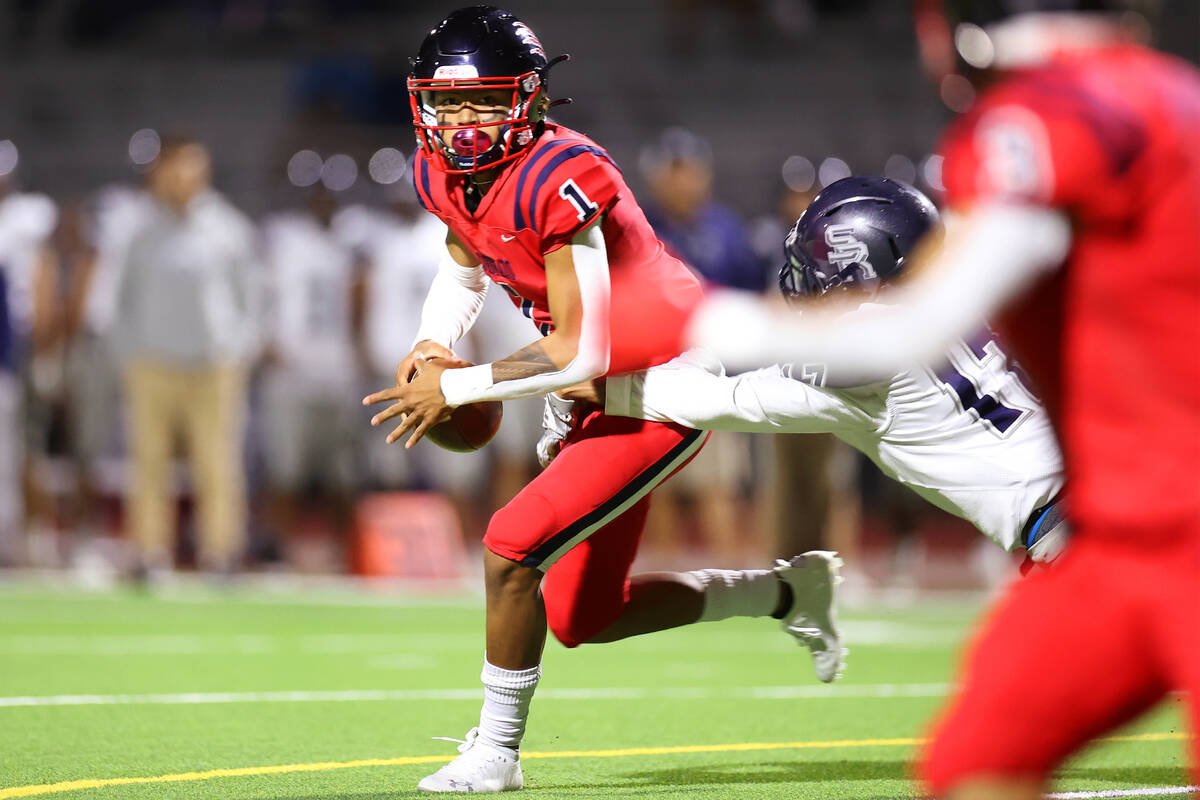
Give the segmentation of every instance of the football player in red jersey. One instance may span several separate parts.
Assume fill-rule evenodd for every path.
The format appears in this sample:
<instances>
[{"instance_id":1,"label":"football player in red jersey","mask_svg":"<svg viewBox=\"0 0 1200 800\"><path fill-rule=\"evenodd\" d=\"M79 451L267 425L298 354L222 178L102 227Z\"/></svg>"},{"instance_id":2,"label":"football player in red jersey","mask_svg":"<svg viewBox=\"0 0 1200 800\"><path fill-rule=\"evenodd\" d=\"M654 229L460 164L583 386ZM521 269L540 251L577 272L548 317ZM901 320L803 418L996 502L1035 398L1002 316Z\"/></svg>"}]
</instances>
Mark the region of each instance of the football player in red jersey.
<instances>
[{"instance_id":1,"label":"football player in red jersey","mask_svg":"<svg viewBox=\"0 0 1200 800\"><path fill-rule=\"evenodd\" d=\"M1200 76L1195 67L1138 44L1132 35L1148 26L1130 24L1140 3L1117 0L949 0L917 7L923 50L929 65L969 64L958 85L981 90L972 108L949 128L941 145L947 209L958 216L941 251L911 265L918 273L888 314L868 318L843 309L840 317L770 318L745 298L726 299L701 310L690 326L695 340L741 362L786 358L851 366L866 374L931 356L946 342L1002 308L1009 341L1045 396L1064 448L1074 540L1055 565L1018 583L994 611L967 658L961 690L939 723L920 772L937 797L978 800L1039 798L1053 769L1086 742L1132 719L1175 690L1185 691L1193 735L1200 727L1200 357ZM1200 785L1200 738L1191 738L1195 783ZM729 325L757 325L748 336L731 342Z\"/></svg>"},{"instance_id":2,"label":"football player in red jersey","mask_svg":"<svg viewBox=\"0 0 1200 800\"><path fill-rule=\"evenodd\" d=\"M544 394L603 375L642 369L677 355L678 351L647 349L638 332L652 320L681 319L701 297L699 282L682 263L665 252L608 154L587 137L547 120L546 76L551 65L533 31L505 11L481 5L453 12L427 36L416 59L409 85L419 146L412 171L421 204L448 224L447 253L427 297L414 350L397 368L397 387L370 395L364 402L394 402L373 419L373 425L403 415L389 442L411 431L408 446L460 404ZM498 791L522 787L519 752L548 627L569 648L730 616L777 616L787 632L811 650L819 679L834 680L843 654L833 620L833 588L839 562L832 553L811 552L769 570L710 570L630 576L652 489L685 464L700 449L707 434L680 426L607 416L597 407L579 418L554 462L491 519L483 540L487 613L483 709L458 758L418 784L425 791ZM452 344L469 328L483 301L488 279L503 290L543 337L509 357L478 366L453 365Z\"/></svg>"}]
</instances>

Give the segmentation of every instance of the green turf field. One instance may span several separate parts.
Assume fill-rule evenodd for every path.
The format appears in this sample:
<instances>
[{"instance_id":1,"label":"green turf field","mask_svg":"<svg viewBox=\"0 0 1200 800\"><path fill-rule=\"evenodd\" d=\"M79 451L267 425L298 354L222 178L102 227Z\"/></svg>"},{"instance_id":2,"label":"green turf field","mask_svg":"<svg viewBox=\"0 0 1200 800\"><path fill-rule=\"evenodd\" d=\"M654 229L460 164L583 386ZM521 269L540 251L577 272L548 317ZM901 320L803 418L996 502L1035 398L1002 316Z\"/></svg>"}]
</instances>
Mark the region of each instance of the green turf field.
<instances>
[{"instance_id":1,"label":"green turf field","mask_svg":"<svg viewBox=\"0 0 1200 800\"><path fill-rule=\"evenodd\" d=\"M482 639L481 598L391 596L346 590L181 589L157 598L125 590L89 592L0 583L0 797L115 798L272 798L283 800L417 797L415 781L454 755L453 745L431 736L461 737L477 720ZM713 624L572 651L551 643L523 752L527 788L535 797L875 798L911 796L905 767L950 678L957 649L980 607L959 600L844 612L850 656L846 677L830 689L815 683L808 659L771 621L747 620ZM1183 785L1183 746L1178 711L1167 707L1067 766L1056 791L1090 791Z\"/></svg>"}]
</instances>

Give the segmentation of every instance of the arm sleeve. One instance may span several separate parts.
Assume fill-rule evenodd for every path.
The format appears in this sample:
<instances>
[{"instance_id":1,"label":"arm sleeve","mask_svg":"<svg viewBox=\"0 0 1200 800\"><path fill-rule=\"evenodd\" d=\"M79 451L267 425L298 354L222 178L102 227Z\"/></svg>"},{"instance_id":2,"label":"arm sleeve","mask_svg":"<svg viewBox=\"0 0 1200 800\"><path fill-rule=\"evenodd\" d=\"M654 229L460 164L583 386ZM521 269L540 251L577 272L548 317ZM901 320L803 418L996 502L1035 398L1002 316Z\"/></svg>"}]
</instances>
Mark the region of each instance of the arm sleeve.
<instances>
[{"instance_id":1,"label":"arm sleeve","mask_svg":"<svg viewBox=\"0 0 1200 800\"><path fill-rule=\"evenodd\" d=\"M604 215L618 199L622 183L620 172L604 151L597 148L578 145L566 149L563 155L576 154L563 161L548 174L534 198L536 207L533 219L537 230L542 236L544 254L570 243L578 232L589 225L596 217Z\"/></svg>"},{"instance_id":2,"label":"arm sleeve","mask_svg":"<svg viewBox=\"0 0 1200 800\"><path fill-rule=\"evenodd\" d=\"M487 278L481 266L464 267L455 262L447 252L439 264L438 269L423 306L420 323L413 346L421 341L432 340L450 349L472 327L483 306L488 286Z\"/></svg>"},{"instance_id":3,"label":"arm sleeve","mask_svg":"<svg viewBox=\"0 0 1200 800\"><path fill-rule=\"evenodd\" d=\"M571 242L571 252L582 305L582 322L576 355L572 361L560 370L498 383L492 383L492 367L490 363L467 368L446 370L441 376L441 388L447 404L453 407L486 400L505 400L541 395L601 376L607 372L610 358L610 335L609 322L610 290L607 253L601 228L603 219L598 217L593 223L577 233Z\"/></svg>"},{"instance_id":4,"label":"arm sleeve","mask_svg":"<svg viewBox=\"0 0 1200 800\"><path fill-rule=\"evenodd\" d=\"M1071 227L1065 215L1045 207L992 203L969 212L956 235L948 238L945 249L922 267L914 282L890 294L888 307L873 306L834 317L819 313L801 314L767 307L756 297L726 291L704 303L690 323L687 334L690 344L711 350L732 368L779 362L827 362L846 383L869 383L937 358L947 345L972 333L985 319L1047 270L1057 267L1070 249Z\"/></svg>"},{"instance_id":5,"label":"arm sleeve","mask_svg":"<svg viewBox=\"0 0 1200 800\"><path fill-rule=\"evenodd\" d=\"M643 372L607 379L605 413L662 422L672 422L698 429L775 433L814 433L834 431L841 426L847 413L846 406L823 391L790 377L788 365L775 365L737 376L726 376L718 364L715 370L708 364L699 363L691 351L678 359Z\"/></svg>"}]
</instances>

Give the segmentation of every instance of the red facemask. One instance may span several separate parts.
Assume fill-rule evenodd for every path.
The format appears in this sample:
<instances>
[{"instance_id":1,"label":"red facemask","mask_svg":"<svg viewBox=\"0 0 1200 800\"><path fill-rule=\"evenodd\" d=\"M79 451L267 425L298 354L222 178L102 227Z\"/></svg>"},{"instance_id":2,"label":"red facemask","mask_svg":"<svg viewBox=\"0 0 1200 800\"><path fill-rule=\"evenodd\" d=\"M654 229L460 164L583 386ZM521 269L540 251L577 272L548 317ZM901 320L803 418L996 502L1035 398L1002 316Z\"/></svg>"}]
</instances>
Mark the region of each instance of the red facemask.
<instances>
[{"instance_id":1,"label":"red facemask","mask_svg":"<svg viewBox=\"0 0 1200 800\"><path fill-rule=\"evenodd\" d=\"M533 139L535 122L530 119L542 83L536 72L530 72L514 77L490 78L462 78L408 79L408 87L418 147L423 150L435 168L450 174L468 174L488 169L516 158ZM510 110L504 120L460 125L439 125L437 117L437 92L472 90L493 89L511 92ZM445 145L443 136L444 131L453 131L450 146ZM485 129L499 127L499 135L495 140Z\"/></svg>"}]
</instances>

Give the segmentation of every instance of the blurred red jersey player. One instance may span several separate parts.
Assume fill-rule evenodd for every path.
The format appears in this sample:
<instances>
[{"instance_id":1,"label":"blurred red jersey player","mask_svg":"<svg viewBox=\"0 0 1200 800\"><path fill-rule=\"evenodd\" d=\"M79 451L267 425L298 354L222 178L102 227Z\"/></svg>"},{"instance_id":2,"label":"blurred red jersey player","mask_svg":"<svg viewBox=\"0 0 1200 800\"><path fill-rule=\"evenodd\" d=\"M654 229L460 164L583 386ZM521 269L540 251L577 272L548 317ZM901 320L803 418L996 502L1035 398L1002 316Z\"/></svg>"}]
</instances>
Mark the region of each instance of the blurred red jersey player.
<instances>
[{"instance_id":1,"label":"blurred red jersey player","mask_svg":"<svg viewBox=\"0 0 1200 800\"><path fill-rule=\"evenodd\" d=\"M611 158L593 140L547 120L549 60L533 31L509 13L485 5L454 11L426 37L413 66L409 87L419 147L413 161L413 182L422 205L448 225L447 253L427 297L415 346L397 369L397 386L368 397L366 402L395 401L372 422L405 416L389 442L411 429L410 445L460 404L541 395L611 373L642 369L679 355L677 349L648 347L641 333L648 323L685 316L701 297L699 282L657 239ZM820 678L831 681L840 669L841 653L830 612L837 561L831 553L808 554L773 570L707 571L630 576L652 490L698 452L708 434L675 425L607 416L594 407L577 419L548 467L491 518L483 541L487 616L483 711L455 760L418 783L421 790L444 792L498 791L522 788L519 748L537 681L547 626L566 646L616 639L724 616L779 616L787 631L813 651ZM510 357L477 366L453 365L451 347L475 320L489 280L499 286L542 336Z\"/></svg>"},{"instance_id":2,"label":"blurred red jersey player","mask_svg":"<svg viewBox=\"0 0 1200 800\"><path fill-rule=\"evenodd\" d=\"M941 798L1039 798L1053 769L1089 740L1128 721L1175 690L1186 690L1193 732L1200 728L1200 282L1200 75L1194 67L1132 42L1147 26L1135 2L1112 0L949 0L917 4L923 54L929 66L969 65L961 74L942 73L941 85L951 92L981 92L968 112L949 129L942 147L948 226L943 249L911 265L915 280L891 297L894 307L868 315L845 308L796 316L772 313L744 297L705 301L689 326L690 340L742 365L780 360L819 362L866 377L928 358L1003 307L1005 332L1044 396L1062 441L1067 473L1067 507L1076 535L1060 561L1018 583L993 614L972 648L959 694L941 722L921 768L932 792ZM1200 740L1192 738L1192 759L1200 784Z\"/></svg>"},{"instance_id":3,"label":"blurred red jersey player","mask_svg":"<svg viewBox=\"0 0 1200 800\"><path fill-rule=\"evenodd\" d=\"M1051 209L1070 221L1070 246L1064 263L1009 306L1000 324L1041 389L1063 441L1068 479L1069 511L1078 539L1060 567L1022 583L998 609L968 660L963 690L941 723L923 769L933 792L953 798L991 787L997 797L1039 797L1050 771L1086 741L1135 717L1173 689L1189 691L1193 734L1200 729L1200 358L1200 76L1192 66L1127 41L1141 2L1034 3L1087 13L1030 13L1029 3L947 2L946 33L962 61L998 74L967 114L948 130L941 147L947 205L968 212L996 203ZM1037 227L1013 226L1011 236L1034 236ZM1200 784L1200 752L1193 738L1193 764Z\"/></svg>"}]
</instances>

